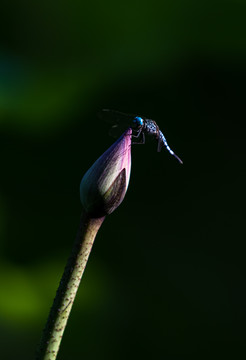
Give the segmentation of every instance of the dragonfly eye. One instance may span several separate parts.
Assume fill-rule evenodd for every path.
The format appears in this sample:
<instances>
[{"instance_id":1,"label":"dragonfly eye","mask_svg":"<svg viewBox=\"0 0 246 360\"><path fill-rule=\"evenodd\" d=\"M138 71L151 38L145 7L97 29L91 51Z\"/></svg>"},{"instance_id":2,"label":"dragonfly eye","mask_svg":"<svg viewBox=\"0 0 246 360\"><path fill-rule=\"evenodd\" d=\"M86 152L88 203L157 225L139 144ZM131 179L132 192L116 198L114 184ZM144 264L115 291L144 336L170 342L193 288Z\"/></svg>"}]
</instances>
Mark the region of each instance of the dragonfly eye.
<instances>
[{"instance_id":1,"label":"dragonfly eye","mask_svg":"<svg viewBox=\"0 0 246 360\"><path fill-rule=\"evenodd\" d=\"M135 125L136 124L138 126L143 126L144 124L144 122L142 118L138 116L136 117L135 117L133 121Z\"/></svg>"}]
</instances>

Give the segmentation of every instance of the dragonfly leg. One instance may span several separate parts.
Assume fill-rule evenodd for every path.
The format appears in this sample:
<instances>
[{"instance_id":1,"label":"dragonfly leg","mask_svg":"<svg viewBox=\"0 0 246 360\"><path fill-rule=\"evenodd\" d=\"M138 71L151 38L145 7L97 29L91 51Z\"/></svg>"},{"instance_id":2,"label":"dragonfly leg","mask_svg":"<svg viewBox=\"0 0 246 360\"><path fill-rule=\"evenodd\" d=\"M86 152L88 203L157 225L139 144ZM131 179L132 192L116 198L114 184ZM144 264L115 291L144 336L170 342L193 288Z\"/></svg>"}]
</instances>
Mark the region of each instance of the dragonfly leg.
<instances>
[{"instance_id":1,"label":"dragonfly leg","mask_svg":"<svg viewBox=\"0 0 246 360\"><path fill-rule=\"evenodd\" d=\"M142 132L142 128L138 129L140 130L134 130L138 133L135 135L132 134L132 137L136 138L140 138L138 137L140 136Z\"/></svg>"},{"instance_id":2,"label":"dragonfly leg","mask_svg":"<svg viewBox=\"0 0 246 360\"><path fill-rule=\"evenodd\" d=\"M140 133L142 136L141 138L140 141L136 142L132 142L132 144L145 144L145 134L142 132L140 132L137 136L133 136L133 137L138 138L140 138Z\"/></svg>"}]
</instances>

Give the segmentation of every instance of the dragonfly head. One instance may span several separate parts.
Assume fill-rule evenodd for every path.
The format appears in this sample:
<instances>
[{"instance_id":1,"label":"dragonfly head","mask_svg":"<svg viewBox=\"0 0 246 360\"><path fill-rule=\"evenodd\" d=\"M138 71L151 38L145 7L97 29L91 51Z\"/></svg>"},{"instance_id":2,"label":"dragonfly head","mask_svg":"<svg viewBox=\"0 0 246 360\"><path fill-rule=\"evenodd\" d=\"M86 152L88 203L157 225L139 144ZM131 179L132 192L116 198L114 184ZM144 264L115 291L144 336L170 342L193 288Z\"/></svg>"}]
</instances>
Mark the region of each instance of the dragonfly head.
<instances>
[{"instance_id":1,"label":"dragonfly head","mask_svg":"<svg viewBox=\"0 0 246 360\"><path fill-rule=\"evenodd\" d=\"M144 121L141 117L137 116L133 119L133 123L138 127L140 127L144 125Z\"/></svg>"}]
</instances>

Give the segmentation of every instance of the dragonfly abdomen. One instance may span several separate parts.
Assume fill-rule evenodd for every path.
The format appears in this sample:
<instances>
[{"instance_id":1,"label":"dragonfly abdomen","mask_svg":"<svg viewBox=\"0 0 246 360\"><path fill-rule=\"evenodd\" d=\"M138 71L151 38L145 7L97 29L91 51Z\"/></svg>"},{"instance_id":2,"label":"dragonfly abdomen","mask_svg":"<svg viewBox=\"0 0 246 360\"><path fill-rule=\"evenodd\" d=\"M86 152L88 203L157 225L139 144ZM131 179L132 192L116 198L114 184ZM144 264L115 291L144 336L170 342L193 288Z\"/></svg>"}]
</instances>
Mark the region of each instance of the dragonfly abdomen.
<instances>
[{"instance_id":1,"label":"dragonfly abdomen","mask_svg":"<svg viewBox=\"0 0 246 360\"><path fill-rule=\"evenodd\" d=\"M171 149L168 144L165 137L161 131L159 129L159 136L161 140L161 141L163 147L165 146L167 150L168 150L170 154L174 156L182 165L183 163L183 162Z\"/></svg>"},{"instance_id":2,"label":"dragonfly abdomen","mask_svg":"<svg viewBox=\"0 0 246 360\"><path fill-rule=\"evenodd\" d=\"M174 156L174 153L169 146L166 140L166 139L161 131L159 131L159 135L161 140L162 145L166 147L166 148L172 156L173 154Z\"/></svg>"}]
</instances>

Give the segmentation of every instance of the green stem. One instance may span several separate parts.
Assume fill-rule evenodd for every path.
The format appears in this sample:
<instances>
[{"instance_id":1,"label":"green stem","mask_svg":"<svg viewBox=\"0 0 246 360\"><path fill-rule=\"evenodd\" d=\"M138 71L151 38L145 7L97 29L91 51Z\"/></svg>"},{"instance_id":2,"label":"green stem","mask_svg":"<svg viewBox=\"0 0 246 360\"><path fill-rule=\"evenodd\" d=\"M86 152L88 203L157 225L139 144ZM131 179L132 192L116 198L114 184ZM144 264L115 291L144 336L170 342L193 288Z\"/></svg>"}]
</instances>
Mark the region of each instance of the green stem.
<instances>
[{"instance_id":1,"label":"green stem","mask_svg":"<svg viewBox=\"0 0 246 360\"><path fill-rule=\"evenodd\" d=\"M59 348L62 338L69 316L85 267L96 235L105 217L97 218L92 218L84 212L81 217L79 229L76 238L70 258L69 258L57 291L55 299L49 315L37 353L36 360L55 360L57 356Z\"/></svg>"}]
</instances>

